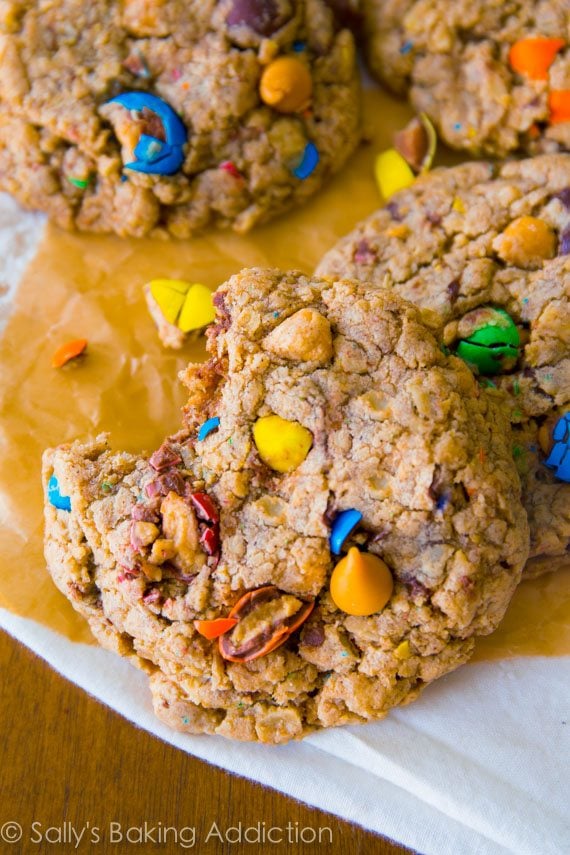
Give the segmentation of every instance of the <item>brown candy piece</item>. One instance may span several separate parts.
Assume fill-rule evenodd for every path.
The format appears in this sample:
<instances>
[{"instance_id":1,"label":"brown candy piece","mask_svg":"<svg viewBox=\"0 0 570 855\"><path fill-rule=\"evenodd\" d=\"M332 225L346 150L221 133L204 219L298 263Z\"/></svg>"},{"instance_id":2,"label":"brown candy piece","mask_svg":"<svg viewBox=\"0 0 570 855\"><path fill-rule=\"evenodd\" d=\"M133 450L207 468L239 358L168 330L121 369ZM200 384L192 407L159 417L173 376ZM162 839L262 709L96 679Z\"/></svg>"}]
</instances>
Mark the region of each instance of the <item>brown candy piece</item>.
<instances>
[{"instance_id":1,"label":"brown candy piece","mask_svg":"<svg viewBox=\"0 0 570 855\"><path fill-rule=\"evenodd\" d=\"M231 610L228 617L238 619L238 624L234 629L219 638L219 650L224 659L234 662L247 662L258 658L276 649L309 617L314 607L314 602L305 602L270 585L246 593Z\"/></svg>"},{"instance_id":2,"label":"brown candy piece","mask_svg":"<svg viewBox=\"0 0 570 855\"><path fill-rule=\"evenodd\" d=\"M239 26L246 26L260 35L268 37L281 27L287 18L279 0L234 0L227 15L226 22L230 27Z\"/></svg>"}]
</instances>

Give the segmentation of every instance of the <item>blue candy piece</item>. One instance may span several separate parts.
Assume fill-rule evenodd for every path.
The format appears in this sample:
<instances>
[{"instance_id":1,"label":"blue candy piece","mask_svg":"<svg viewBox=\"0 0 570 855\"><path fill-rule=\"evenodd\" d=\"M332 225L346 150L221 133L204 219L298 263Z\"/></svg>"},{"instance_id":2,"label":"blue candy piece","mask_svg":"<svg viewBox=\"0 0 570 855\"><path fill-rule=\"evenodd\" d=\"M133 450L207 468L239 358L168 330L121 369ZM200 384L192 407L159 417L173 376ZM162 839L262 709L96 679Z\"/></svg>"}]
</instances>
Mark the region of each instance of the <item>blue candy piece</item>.
<instances>
[{"instance_id":1,"label":"blue candy piece","mask_svg":"<svg viewBox=\"0 0 570 855\"><path fill-rule=\"evenodd\" d=\"M317 149L313 142L308 142L303 153L302 159L299 165L293 170L293 174L298 178L304 180L310 176L318 165L320 157Z\"/></svg>"},{"instance_id":2,"label":"blue candy piece","mask_svg":"<svg viewBox=\"0 0 570 855\"><path fill-rule=\"evenodd\" d=\"M545 465L555 470L556 477L566 482L570 482L570 412L563 415L557 422L553 430L553 434L554 444L549 456L545 461Z\"/></svg>"},{"instance_id":3,"label":"blue candy piece","mask_svg":"<svg viewBox=\"0 0 570 855\"><path fill-rule=\"evenodd\" d=\"M183 122L173 109L163 99L149 93L133 91L121 94L112 99L107 103L117 103L129 110L141 111L145 108L155 113L161 120L166 138L165 142L145 134L141 135L134 152L136 160L125 165L126 169L151 174L171 175L179 171L184 161L184 153L182 149L187 140L187 130Z\"/></svg>"},{"instance_id":4,"label":"blue candy piece","mask_svg":"<svg viewBox=\"0 0 570 855\"><path fill-rule=\"evenodd\" d=\"M59 482L55 475L52 475L48 482L48 499L51 505L60 510L71 512L71 502L70 497L61 495L59 488Z\"/></svg>"},{"instance_id":5,"label":"blue candy piece","mask_svg":"<svg viewBox=\"0 0 570 855\"><path fill-rule=\"evenodd\" d=\"M358 511L354 509L349 509L339 513L336 517L333 523L329 540L330 544L330 548L333 555L340 555L343 544L362 519L362 514Z\"/></svg>"},{"instance_id":6,"label":"blue candy piece","mask_svg":"<svg viewBox=\"0 0 570 855\"><path fill-rule=\"evenodd\" d=\"M220 423L220 417L212 417L202 424L198 432L198 440L203 441L208 435L219 427Z\"/></svg>"}]
</instances>

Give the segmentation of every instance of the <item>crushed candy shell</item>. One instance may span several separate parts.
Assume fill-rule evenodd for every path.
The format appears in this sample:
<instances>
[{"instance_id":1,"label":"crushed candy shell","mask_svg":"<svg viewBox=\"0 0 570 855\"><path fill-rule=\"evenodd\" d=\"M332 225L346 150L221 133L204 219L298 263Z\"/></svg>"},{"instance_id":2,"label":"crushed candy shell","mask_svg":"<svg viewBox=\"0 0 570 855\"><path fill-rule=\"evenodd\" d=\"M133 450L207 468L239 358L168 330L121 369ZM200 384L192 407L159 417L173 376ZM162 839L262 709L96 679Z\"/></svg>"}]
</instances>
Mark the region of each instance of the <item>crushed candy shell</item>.
<instances>
[{"instance_id":1,"label":"crushed candy shell","mask_svg":"<svg viewBox=\"0 0 570 855\"><path fill-rule=\"evenodd\" d=\"M162 313L167 321L172 324L175 324L180 314L187 293L190 287L190 283L185 281L168 279L156 279L148 283L150 290L152 296L160 308Z\"/></svg>"},{"instance_id":2,"label":"crushed candy shell","mask_svg":"<svg viewBox=\"0 0 570 855\"><path fill-rule=\"evenodd\" d=\"M388 200L397 192L413 184L415 180L415 176L411 168L405 159L394 147L378 154L375 163L375 175L380 193L384 200Z\"/></svg>"},{"instance_id":3,"label":"crushed candy shell","mask_svg":"<svg viewBox=\"0 0 570 855\"><path fill-rule=\"evenodd\" d=\"M304 150L299 163L292 170L294 176L302 180L307 179L314 171L319 163L320 157L317 149L314 143L308 142Z\"/></svg>"},{"instance_id":4,"label":"crushed candy shell","mask_svg":"<svg viewBox=\"0 0 570 855\"><path fill-rule=\"evenodd\" d=\"M474 310L463 317L461 323L466 334L458 343L456 354L482 374L491 375L510 370L515 364L519 356L520 334L514 322L505 310L491 307Z\"/></svg>"},{"instance_id":5,"label":"crushed candy shell","mask_svg":"<svg viewBox=\"0 0 570 855\"><path fill-rule=\"evenodd\" d=\"M406 127L394 134L394 148L401 155L416 174L429 171L433 162L437 146L437 135L434 127L427 114L422 112L411 120Z\"/></svg>"},{"instance_id":6,"label":"crushed candy shell","mask_svg":"<svg viewBox=\"0 0 570 855\"><path fill-rule=\"evenodd\" d=\"M62 496L60 492L58 478L54 475L52 475L49 480L47 485L48 499L51 505L57 509L69 512L71 511L71 501L69 496Z\"/></svg>"},{"instance_id":7,"label":"crushed candy shell","mask_svg":"<svg viewBox=\"0 0 570 855\"><path fill-rule=\"evenodd\" d=\"M383 609L390 599L393 589L393 577L386 563L377 556L366 552L361 552L355 547L351 547L347 555L338 562L333 571L330 582L330 593L335 604L339 609L347 614L358 616L365 616L373 614Z\"/></svg>"},{"instance_id":8,"label":"crushed candy shell","mask_svg":"<svg viewBox=\"0 0 570 855\"><path fill-rule=\"evenodd\" d=\"M333 555L340 555L344 543L358 525L362 519L362 513L354 509L349 509L340 512L334 519L329 540L330 544L330 548Z\"/></svg>"},{"instance_id":9,"label":"crushed candy shell","mask_svg":"<svg viewBox=\"0 0 570 855\"><path fill-rule=\"evenodd\" d=\"M276 59L267 65L262 74L259 88L261 100L266 104L279 112L285 113L300 112L307 108L310 103L313 87L311 74L306 64L298 58L289 56L284 56Z\"/></svg>"},{"instance_id":10,"label":"crushed candy shell","mask_svg":"<svg viewBox=\"0 0 570 855\"><path fill-rule=\"evenodd\" d=\"M142 133L134 149L135 160L124 165L126 169L148 174L173 175L181 169L185 157L183 148L187 140L187 130L182 120L168 103L161 98L148 92L132 91L117 95L108 102L121 105L127 110L141 113L145 110L156 115L164 131L164 139L160 139L156 136Z\"/></svg>"},{"instance_id":11,"label":"crushed candy shell","mask_svg":"<svg viewBox=\"0 0 570 855\"><path fill-rule=\"evenodd\" d=\"M191 285L188 291L177 322L180 329L185 333L202 328L213 322L215 315L215 309L213 301L213 293L206 286L199 283L196 283Z\"/></svg>"},{"instance_id":12,"label":"crushed candy shell","mask_svg":"<svg viewBox=\"0 0 570 855\"><path fill-rule=\"evenodd\" d=\"M276 586L270 585L248 592L241 597L231 610L228 617L238 619L237 627L219 637L219 648L221 656L228 661L239 662L248 662L265 655L282 645L309 617L315 605L314 601L306 602L279 590Z\"/></svg>"},{"instance_id":13,"label":"crushed candy shell","mask_svg":"<svg viewBox=\"0 0 570 855\"><path fill-rule=\"evenodd\" d=\"M570 121L570 89L568 90L554 90L550 92L548 101L549 107L549 122L552 124L558 124Z\"/></svg>"},{"instance_id":14,"label":"crushed candy shell","mask_svg":"<svg viewBox=\"0 0 570 855\"><path fill-rule=\"evenodd\" d=\"M258 418L253 427L253 433L254 441L260 457L271 468L283 474L294 470L304 461L312 445L313 439L311 432L297 421L286 420L274 414Z\"/></svg>"},{"instance_id":15,"label":"crushed candy shell","mask_svg":"<svg viewBox=\"0 0 570 855\"><path fill-rule=\"evenodd\" d=\"M552 432L553 445L549 455L544 464L549 468L553 469L556 477L561 480L566 482L570 482L570 412L566 412L556 423Z\"/></svg>"},{"instance_id":16,"label":"crushed candy shell","mask_svg":"<svg viewBox=\"0 0 570 855\"><path fill-rule=\"evenodd\" d=\"M198 431L198 440L203 441L210 433L214 431L219 427L220 423L220 417L212 417L205 422L201 425Z\"/></svg>"},{"instance_id":17,"label":"crushed candy shell","mask_svg":"<svg viewBox=\"0 0 570 855\"><path fill-rule=\"evenodd\" d=\"M209 640L216 639L236 626L238 622L238 618L219 618L211 620L195 620L194 625L198 633Z\"/></svg>"},{"instance_id":18,"label":"crushed candy shell","mask_svg":"<svg viewBox=\"0 0 570 855\"><path fill-rule=\"evenodd\" d=\"M88 342L86 339L76 339L65 343L56 350L52 357L52 367L57 368L62 367L70 361L82 355L86 350Z\"/></svg>"},{"instance_id":19,"label":"crushed candy shell","mask_svg":"<svg viewBox=\"0 0 570 855\"><path fill-rule=\"evenodd\" d=\"M548 71L558 51L565 46L565 40L557 38L532 37L518 40L511 47L509 51L509 64L513 70L533 80L546 80L548 76Z\"/></svg>"}]
</instances>

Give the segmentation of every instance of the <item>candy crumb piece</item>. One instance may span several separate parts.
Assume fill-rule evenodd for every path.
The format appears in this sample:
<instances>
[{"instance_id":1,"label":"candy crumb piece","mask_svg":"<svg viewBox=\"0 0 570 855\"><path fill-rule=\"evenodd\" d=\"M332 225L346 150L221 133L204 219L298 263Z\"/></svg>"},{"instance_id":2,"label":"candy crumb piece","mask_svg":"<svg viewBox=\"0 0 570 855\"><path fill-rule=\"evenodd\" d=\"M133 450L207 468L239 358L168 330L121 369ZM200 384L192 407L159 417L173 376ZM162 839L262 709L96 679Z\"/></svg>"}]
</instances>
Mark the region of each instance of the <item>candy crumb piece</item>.
<instances>
[{"instance_id":1,"label":"candy crumb piece","mask_svg":"<svg viewBox=\"0 0 570 855\"><path fill-rule=\"evenodd\" d=\"M89 178L85 179L81 179L73 177L67 176L68 182L74 186L80 189L84 189L88 186L89 182Z\"/></svg>"},{"instance_id":2,"label":"candy crumb piece","mask_svg":"<svg viewBox=\"0 0 570 855\"><path fill-rule=\"evenodd\" d=\"M464 214L466 210L463 201L459 197L455 197L453 201L452 206L453 210L459 213Z\"/></svg>"},{"instance_id":3,"label":"candy crumb piece","mask_svg":"<svg viewBox=\"0 0 570 855\"><path fill-rule=\"evenodd\" d=\"M549 111L550 109L549 122L552 124L558 124L570 121L570 90L552 90L549 95Z\"/></svg>"},{"instance_id":4,"label":"candy crumb piece","mask_svg":"<svg viewBox=\"0 0 570 855\"><path fill-rule=\"evenodd\" d=\"M509 53L509 64L513 70L533 80L546 80L548 76L548 71L557 53L565 44L565 40L557 38L534 37L517 40L511 47Z\"/></svg>"},{"instance_id":5,"label":"candy crumb piece","mask_svg":"<svg viewBox=\"0 0 570 855\"><path fill-rule=\"evenodd\" d=\"M82 355L86 350L88 342L86 339L75 339L64 344L57 349L53 355L52 360L52 365L54 368L58 368L62 367L70 361Z\"/></svg>"},{"instance_id":6,"label":"candy crumb piece","mask_svg":"<svg viewBox=\"0 0 570 855\"><path fill-rule=\"evenodd\" d=\"M402 660L408 659L411 655L411 649L409 641L405 640L406 641L401 642L395 650L394 653L397 659Z\"/></svg>"},{"instance_id":7,"label":"candy crumb piece","mask_svg":"<svg viewBox=\"0 0 570 855\"><path fill-rule=\"evenodd\" d=\"M201 425L198 431L198 440L203 441L210 433L214 431L219 427L220 423L220 417L212 417L205 422Z\"/></svg>"},{"instance_id":8,"label":"candy crumb piece","mask_svg":"<svg viewBox=\"0 0 570 855\"><path fill-rule=\"evenodd\" d=\"M294 176L302 180L307 179L314 171L319 163L320 157L318 150L313 142L308 142L298 163L292 170Z\"/></svg>"},{"instance_id":9,"label":"candy crumb piece","mask_svg":"<svg viewBox=\"0 0 570 855\"><path fill-rule=\"evenodd\" d=\"M220 619L208 620L195 620L194 625L198 633L210 640L215 639L232 629L237 625L239 619L233 618L218 618Z\"/></svg>"}]
</instances>

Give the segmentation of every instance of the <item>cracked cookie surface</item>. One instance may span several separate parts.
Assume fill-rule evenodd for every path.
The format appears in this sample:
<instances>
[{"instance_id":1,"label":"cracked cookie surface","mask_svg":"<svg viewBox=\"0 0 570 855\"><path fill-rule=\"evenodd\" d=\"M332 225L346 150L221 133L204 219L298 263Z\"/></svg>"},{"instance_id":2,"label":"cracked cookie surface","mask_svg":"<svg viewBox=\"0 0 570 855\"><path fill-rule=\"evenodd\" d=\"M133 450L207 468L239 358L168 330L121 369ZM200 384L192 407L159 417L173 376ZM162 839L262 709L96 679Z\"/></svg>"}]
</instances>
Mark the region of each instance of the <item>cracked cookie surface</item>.
<instances>
[{"instance_id":1,"label":"cracked cookie surface","mask_svg":"<svg viewBox=\"0 0 570 855\"><path fill-rule=\"evenodd\" d=\"M318 275L353 277L398 294L419 306L424 320L453 351L478 315L490 307L505 309L519 328L521 346L517 362L506 371L481 380L504 394L514 427L513 452L523 480L523 493L531 524L531 560L526 571L530 573L567 564L570 541L570 485L558 479L544 464L549 452L548 439L539 442L539 434L570 406L570 154L544 155L499 166L481 162L435 171L391 199L390 203L361 223L326 255L318 267Z\"/></svg>"},{"instance_id":2,"label":"cracked cookie surface","mask_svg":"<svg viewBox=\"0 0 570 855\"><path fill-rule=\"evenodd\" d=\"M3 83L0 95L0 188L13 194L24 206L45 211L59 226L136 236L167 232L181 239L211 224L232 226L239 232L309 198L342 165L359 140L359 88L352 35L334 28L332 13L321 0L232 0L155 3L148 0L40 3L25 1L4 3L0 12L0 71ZM157 95L181 117L187 132L180 169L173 174L147 174L126 168L142 132L160 149L169 135L157 112L131 110L110 99L129 91ZM262 72L281 57L288 57L311 91L304 103L267 105L259 95ZM307 149L319 158L312 171L297 172Z\"/></svg>"},{"instance_id":3,"label":"cracked cookie surface","mask_svg":"<svg viewBox=\"0 0 570 855\"><path fill-rule=\"evenodd\" d=\"M57 477L61 494L70 497L70 512L46 504L46 558L54 581L89 622L98 640L148 669L157 715L176 729L273 743L301 737L314 729L382 718L392 706L413 700L425 684L468 660L476 636L494 630L518 582L528 551L528 532L504 409L482 390L462 360L445 355L413 306L391 294L355 281L328 281L272 270L249 270L234 277L216 293L217 322L209 331L210 362L188 367L183 377L189 391L182 430L149 458L111 453L104 438L45 452L43 478ZM340 511L357 508L363 519L343 544L385 561L393 579L393 590L385 608L368 615L349 614L336 607L329 590L331 574L340 557L331 554L331 528ZM218 641L203 636L197 626L216 632L220 619L238 622ZM219 424L201 440L197 433L206 420L219 418Z\"/></svg>"},{"instance_id":4,"label":"cracked cookie surface","mask_svg":"<svg viewBox=\"0 0 570 855\"><path fill-rule=\"evenodd\" d=\"M441 0L360 0L361 28L370 68L375 75L394 91L407 94L416 110L426 112L434 122L442 139L451 146L477 154L502 155L520 148L530 153L570 149L570 12L567 0L510 0L506 2L489 2L485 0L456 0L452 4ZM522 59L512 53L514 45Z\"/></svg>"}]
</instances>

